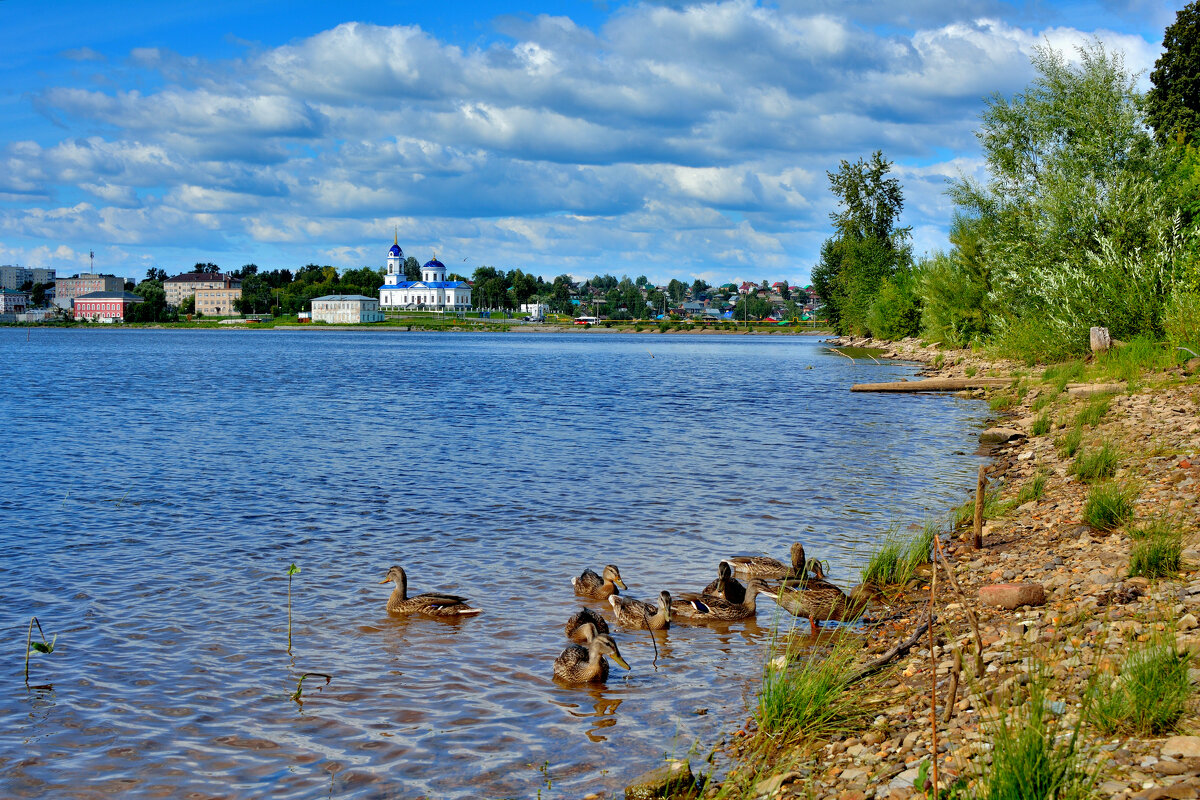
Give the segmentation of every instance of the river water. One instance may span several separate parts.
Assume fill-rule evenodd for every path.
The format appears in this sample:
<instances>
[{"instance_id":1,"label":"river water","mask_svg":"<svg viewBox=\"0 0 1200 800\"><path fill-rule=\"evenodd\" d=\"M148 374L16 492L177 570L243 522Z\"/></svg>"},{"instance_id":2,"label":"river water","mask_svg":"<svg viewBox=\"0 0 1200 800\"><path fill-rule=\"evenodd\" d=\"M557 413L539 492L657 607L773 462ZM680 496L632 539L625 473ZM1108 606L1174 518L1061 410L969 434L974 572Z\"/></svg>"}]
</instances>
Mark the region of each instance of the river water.
<instances>
[{"instance_id":1,"label":"river water","mask_svg":"<svg viewBox=\"0 0 1200 800\"><path fill-rule=\"evenodd\" d=\"M616 633L632 672L615 669L606 686L570 689L552 681L551 663L565 645L560 626L581 603L571 595L570 576L617 563L633 597L701 587L724 555L760 551L784 558L794 539L832 564L832 577L846 585L890 525L910 525L959 502L975 480L974 430L987 406L954 397L849 394L850 383L912 376L914 366L848 360L807 337L345 332L4 329L0 344L8 374L0 406L10 450L0 464L0 614L6 643L0 709L0 794L6 797L165 797L550 798L613 790L665 757L705 751L751 708L775 608L764 601L757 620L716 629L676 627L654 648L646 632ZM388 618L383 575L392 563L407 568L411 591L446 590L468 596L484 613L459 622ZM22 657L30 614L58 641L54 653L33 655L26 689ZM287 651L287 566L292 563L293 648ZM305 681L302 705L289 698L305 670L331 674Z\"/></svg>"}]
</instances>

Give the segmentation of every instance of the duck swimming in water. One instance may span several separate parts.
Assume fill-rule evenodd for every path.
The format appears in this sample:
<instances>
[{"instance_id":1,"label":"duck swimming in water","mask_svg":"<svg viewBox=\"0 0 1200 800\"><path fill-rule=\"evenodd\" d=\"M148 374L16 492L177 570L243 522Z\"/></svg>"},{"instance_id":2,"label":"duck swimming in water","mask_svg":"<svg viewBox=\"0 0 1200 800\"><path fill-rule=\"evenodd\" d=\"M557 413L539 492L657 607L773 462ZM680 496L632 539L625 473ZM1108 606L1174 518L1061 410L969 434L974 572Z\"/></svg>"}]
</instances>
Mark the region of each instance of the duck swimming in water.
<instances>
[{"instance_id":1,"label":"duck swimming in water","mask_svg":"<svg viewBox=\"0 0 1200 800\"><path fill-rule=\"evenodd\" d=\"M701 595L708 595L720 597L733 603L742 603L745 598L746 590L744 585L734 578L732 569L728 561L721 561L718 566L718 577L701 590Z\"/></svg>"},{"instance_id":2,"label":"duck swimming in water","mask_svg":"<svg viewBox=\"0 0 1200 800\"><path fill-rule=\"evenodd\" d=\"M742 603L732 603L725 599L710 595L688 593L681 595L681 599L672 602L672 613L682 621L693 623L702 623L714 621L736 621L756 616L756 597L760 591L770 592L762 580L756 578L750 580L746 588L746 597Z\"/></svg>"},{"instance_id":3,"label":"duck swimming in water","mask_svg":"<svg viewBox=\"0 0 1200 800\"><path fill-rule=\"evenodd\" d=\"M598 633L609 633L609 628L605 619L599 613L587 608L583 608L569 618L564 628L567 638L574 642L586 644ZM585 626L591 625L590 630Z\"/></svg>"},{"instance_id":4,"label":"duck swimming in water","mask_svg":"<svg viewBox=\"0 0 1200 800\"><path fill-rule=\"evenodd\" d=\"M602 576L587 568L578 578L572 578L572 584L576 594L596 600L606 600L610 595L619 594L618 586L623 589L627 588L623 582L617 567L611 564L604 567Z\"/></svg>"},{"instance_id":5,"label":"duck swimming in water","mask_svg":"<svg viewBox=\"0 0 1200 800\"><path fill-rule=\"evenodd\" d=\"M569 645L554 662L553 670L556 678L572 683L602 682L608 679L609 668L605 655L610 656L615 663L627 670L632 669L620 654L615 641L610 635L597 633L585 647L580 645ZM591 623L585 623L584 627L590 627Z\"/></svg>"},{"instance_id":6,"label":"duck swimming in water","mask_svg":"<svg viewBox=\"0 0 1200 800\"><path fill-rule=\"evenodd\" d=\"M625 628L634 629L663 630L670 628L672 602L670 593L664 590L660 594L657 607L640 600L610 594L608 599L613 609L618 623Z\"/></svg>"},{"instance_id":7,"label":"duck swimming in water","mask_svg":"<svg viewBox=\"0 0 1200 800\"><path fill-rule=\"evenodd\" d=\"M388 613L397 615L420 614L436 617L455 617L479 614L482 610L470 606L467 598L438 592L428 592L409 598L407 594L407 578L405 570L399 566L392 566L381 583L395 582L395 587L386 603Z\"/></svg>"},{"instance_id":8,"label":"duck swimming in water","mask_svg":"<svg viewBox=\"0 0 1200 800\"><path fill-rule=\"evenodd\" d=\"M734 556L724 560L730 567L734 575L743 578L759 578L765 580L776 580L785 578L802 576L806 563L805 553L802 543L796 542L790 548L791 566L768 556Z\"/></svg>"}]
</instances>

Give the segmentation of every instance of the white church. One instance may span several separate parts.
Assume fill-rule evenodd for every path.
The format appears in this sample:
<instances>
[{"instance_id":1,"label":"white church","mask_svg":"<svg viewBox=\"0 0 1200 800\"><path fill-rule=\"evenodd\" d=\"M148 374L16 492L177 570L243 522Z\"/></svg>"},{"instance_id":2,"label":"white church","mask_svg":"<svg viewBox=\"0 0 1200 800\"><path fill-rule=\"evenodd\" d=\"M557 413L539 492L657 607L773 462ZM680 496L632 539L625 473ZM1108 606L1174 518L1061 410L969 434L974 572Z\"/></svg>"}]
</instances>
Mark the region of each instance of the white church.
<instances>
[{"instance_id":1,"label":"white church","mask_svg":"<svg viewBox=\"0 0 1200 800\"><path fill-rule=\"evenodd\" d=\"M421 279L417 281L406 281L403 266L404 256L397 237L389 251L384 283L380 290L380 309L398 309L467 310L471 308L471 286L465 281L446 281L446 267L435 258L421 267Z\"/></svg>"}]
</instances>

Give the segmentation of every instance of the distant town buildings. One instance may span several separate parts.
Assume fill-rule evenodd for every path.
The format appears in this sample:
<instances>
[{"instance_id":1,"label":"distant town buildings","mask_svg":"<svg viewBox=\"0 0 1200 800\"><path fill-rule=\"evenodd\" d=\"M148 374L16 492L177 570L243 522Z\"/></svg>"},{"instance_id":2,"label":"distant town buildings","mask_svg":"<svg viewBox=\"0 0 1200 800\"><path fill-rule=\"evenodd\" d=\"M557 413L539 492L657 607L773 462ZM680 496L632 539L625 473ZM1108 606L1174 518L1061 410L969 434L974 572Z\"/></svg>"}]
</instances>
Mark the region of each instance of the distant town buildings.
<instances>
[{"instance_id":1,"label":"distant town buildings","mask_svg":"<svg viewBox=\"0 0 1200 800\"><path fill-rule=\"evenodd\" d=\"M25 292L13 289L4 288L0 290L0 315L11 314L20 314L25 312L29 302L29 294Z\"/></svg>"},{"instance_id":2,"label":"distant town buildings","mask_svg":"<svg viewBox=\"0 0 1200 800\"><path fill-rule=\"evenodd\" d=\"M353 324L384 321L384 316L380 309L380 303L377 299L359 295L328 295L312 299L311 321L334 324Z\"/></svg>"},{"instance_id":3,"label":"distant town buildings","mask_svg":"<svg viewBox=\"0 0 1200 800\"><path fill-rule=\"evenodd\" d=\"M162 281L167 305L177 307L181 305L184 299L196 295L197 291L210 289L223 290L237 289L240 298L241 281L223 273L199 272L193 272L179 275ZM226 308L233 308L230 303ZM213 303L218 300L214 296Z\"/></svg>"},{"instance_id":4,"label":"distant town buildings","mask_svg":"<svg viewBox=\"0 0 1200 800\"><path fill-rule=\"evenodd\" d=\"M0 289L20 289L24 284L29 283L37 284L54 283L56 279L54 269L32 268L26 268L10 265L0 265Z\"/></svg>"},{"instance_id":5,"label":"distant town buildings","mask_svg":"<svg viewBox=\"0 0 1200 800\"><path fill-rule=\"evenodd\" d=\"M464 281L446 281L446 267L435 258L421 267L421 279L416 281L405 280L403 265L404 257L397 238L388 253L384 284L380 290L379 305L384 308L400 309L467 310L472 307L470 284Z\"/></svg>"},{"instance_id":6,"label":"distant town buildings","mask_svg":"<svg viewBox=\"0 0 1200 800\"><path fill-rule=\"evenodd\" d=\"M242 291L239 282L237 286L223 286L219 288L197 288L194 293L195 299L195 311L206 316L228 316L234 314L234 301L241 298Z\"/></svg>"},{"instance_id":7,"label":"distant town buildings","mask_svg":"<svg viewBox=\"0 0 1200 800\"><path fill-rule=\"evenodd\" d=\"M55 290L54 303L64 309L71 310L75 299L87 294L97 292L123 292L125 279L109 274L81 273L68 278L58 278L55 282Z\"/></svg>"},{"instance_id":8,"label":"distant town buildings","mask_svg":"<svg viewBox=\"0 0 1200 800\"><path fill-rule=\"evenodd\" d=\"M144 301L139 295L121 290L122 291L103 291L91 292L74 298L73 315L76 320L110 323L124 320L128 307Z\"/></svg>"}]
</instances>

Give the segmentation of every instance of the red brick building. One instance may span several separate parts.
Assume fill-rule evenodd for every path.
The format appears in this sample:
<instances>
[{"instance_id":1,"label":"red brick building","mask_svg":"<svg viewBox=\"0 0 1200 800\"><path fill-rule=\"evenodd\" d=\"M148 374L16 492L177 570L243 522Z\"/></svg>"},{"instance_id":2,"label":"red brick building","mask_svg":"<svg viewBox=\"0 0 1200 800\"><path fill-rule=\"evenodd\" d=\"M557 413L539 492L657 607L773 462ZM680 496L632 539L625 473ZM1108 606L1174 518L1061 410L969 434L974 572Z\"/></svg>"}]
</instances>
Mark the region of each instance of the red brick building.
<instances>
[{"instance_id":1,"label":"red brick building","mask_svg":"<svg viewBox=\"0 0 1200 800\"><path fill-rule=\"evenodd\" d=\"M134 304L143 302L143 298L139 295L123 291L99 291L89 293L75 298L74 305L74 319L79 320L84 320L110 323L116 321L124 321L127 309Z\"/></svg>"}]
</instances>

